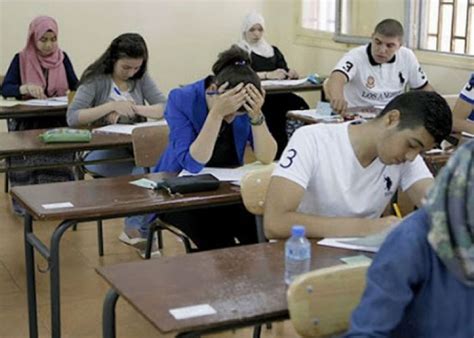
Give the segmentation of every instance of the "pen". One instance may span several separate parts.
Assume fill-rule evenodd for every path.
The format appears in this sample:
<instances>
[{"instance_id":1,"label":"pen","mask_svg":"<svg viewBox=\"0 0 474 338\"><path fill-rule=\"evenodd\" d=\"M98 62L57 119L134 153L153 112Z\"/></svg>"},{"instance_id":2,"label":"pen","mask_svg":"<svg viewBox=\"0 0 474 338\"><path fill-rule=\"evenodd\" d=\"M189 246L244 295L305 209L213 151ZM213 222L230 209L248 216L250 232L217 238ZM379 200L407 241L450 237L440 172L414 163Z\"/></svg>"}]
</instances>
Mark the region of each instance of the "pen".
<instances>
[{"instance_id":1,"label":"pen","mask_svg":"<svg viewBox=\"0 0 474 338\"><path fill-rule=\"evenodd\" d=\"M403 218L398 205L397 203L393 203L392 205L394 210L397 217L401 219L402 218Z\"/></svg>"},{"instance_id":2,"label":"pen","mask_svg":"<svg viewBox=\"0 0 474 338\"><path fill-rule=\"evenodd\" d=\"M120 96L121 96L121 92L115 87L113 87L113 89L117 95L118 94Z\"/></svg>"},{"instance_id":3,"label":"pen","mask_svg":"<svg viewBox=\"0 0 474 338\"><path fill-rule=\"evenodd\" d=\"M206 95L218 95L222 93L224 92L214 91L208 91L207 90Z\"/></svg>"}]
</instances>

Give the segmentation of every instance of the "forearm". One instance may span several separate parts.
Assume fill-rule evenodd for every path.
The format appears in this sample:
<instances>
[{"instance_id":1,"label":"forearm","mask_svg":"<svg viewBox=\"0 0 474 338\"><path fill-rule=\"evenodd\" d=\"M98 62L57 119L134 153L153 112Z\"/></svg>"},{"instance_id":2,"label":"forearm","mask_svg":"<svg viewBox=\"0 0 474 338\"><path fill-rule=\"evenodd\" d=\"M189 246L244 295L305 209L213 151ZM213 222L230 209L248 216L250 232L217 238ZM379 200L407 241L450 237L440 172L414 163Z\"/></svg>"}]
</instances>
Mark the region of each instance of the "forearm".
<instances>
[{"instance_id":1,"label":"forearm","mask_svg":"<svg viewBox=\"0 0 474 338\"><path fill-rule=\"evenodd\" d=\"M110 101L108 102L98 106L90 108L82 109L78 110L76 113L78 114L78 118L77 120L79 125L82 126L90 124L95 121L114 111Z\"/></svg>"},{"instance_id":2,"label":"forearm","mask_svg":"<svg viewBox=\"0 0 474 338\"><path fill-rule=\"evenodd\" d=\"M363 236L377 232L381 230L373 219L333 217L328 217L305 214L296 211L292 212L265 213L264 223L266 236L271 239L284 238L289 238L292 225L298 224L306 226L306 233L309 238L340 237L350 237Z\"/></svg>"},{"instance_id":3,"label":"forearm","mask_svg":"<svg viewBox=\"0 0 474 338\"><path fill-rule=\"evenodd\" d=\"M139 115L148 118L155 119L159 119L163 117L164 108L164 104L157 104L153 105L145 106L145 105L137 107L137 115Z\"/></svg>"},{"instance_id":4,"label":"forearm","mask_svg":"<svg viewBox=\"0 0 474 338\"><path fill-rule=\"evenodd\" d=\"M269 131L267 126L265 122L259 126L252 126L252 130L254 146L254 152L256 159L265 164L271 163L274 159L276 154L277 148L276 142Z\"/></svg>"},{"instance_id":5,"label":"forearm","mask_svg":"<svg viewBox=\"0 0 474 338\"><path fill-rule=\"evenodd\" d=\"M324 87L325 91L325 94L329 100L339 98L343 98L344 96L344 87L345 83L344 79L340 78L344 75L339 76L334 74L332 74L329 78L327 82Z\"/></svg>"},{"instance_id":6,"label":"forearm","mask_svg":"<svg viewBox=\"0 0 474 338\"><path fill-rule=\"evenodd\" d=\"M453 130L457 132L467 132L473 134L474 134L474 122L469 120L463 119L458 119L454 118L453 121Z\"/></svg>"},{"instance_id":7,"label":"forearm","mask_svg":"<svg viewBox=\"0 0 474 338\"><path fill-rule=\"evenodd\" d=\"M210 160L214 150L215 145L222 122L222 119L209 114L198 136L195 141L191 144L189 152L192 157L198 162L202 164L206 164Z\"/></svg>"}]
</instances>

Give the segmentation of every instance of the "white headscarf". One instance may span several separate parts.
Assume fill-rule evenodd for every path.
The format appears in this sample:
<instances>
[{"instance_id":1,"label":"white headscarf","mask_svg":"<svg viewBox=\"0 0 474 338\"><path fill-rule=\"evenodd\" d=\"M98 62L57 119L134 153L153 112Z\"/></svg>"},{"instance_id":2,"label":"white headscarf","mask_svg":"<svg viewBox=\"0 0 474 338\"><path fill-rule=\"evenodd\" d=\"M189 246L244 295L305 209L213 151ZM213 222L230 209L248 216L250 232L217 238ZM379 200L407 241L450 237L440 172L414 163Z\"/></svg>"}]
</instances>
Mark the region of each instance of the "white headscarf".
<instances>
[{"instance_id":1,"label":"white headscarf","mask_svg":"<svg viewBox=\"0 0 474 338\"><path fill-rule=\"evenodd\" d=\"M272 46L265 40L263 36L257 43L251 43L246 40L246 34L255 24L260 24L265 32L265 22L263 16L254 11L246 15L243 21L241 31L242 38L238 45L249 52L254 52L254 53L263 57L269 58L274 56L274 50Z\"/></svg>"}]
</instances>

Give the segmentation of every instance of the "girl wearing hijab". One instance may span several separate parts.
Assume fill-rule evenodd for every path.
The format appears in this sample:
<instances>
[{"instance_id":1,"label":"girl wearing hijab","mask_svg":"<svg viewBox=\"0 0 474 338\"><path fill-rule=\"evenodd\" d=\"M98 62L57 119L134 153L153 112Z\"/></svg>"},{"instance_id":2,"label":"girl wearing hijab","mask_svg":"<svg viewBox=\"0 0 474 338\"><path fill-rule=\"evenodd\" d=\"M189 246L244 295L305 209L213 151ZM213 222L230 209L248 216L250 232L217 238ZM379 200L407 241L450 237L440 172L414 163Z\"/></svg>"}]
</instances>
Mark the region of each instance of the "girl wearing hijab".
<instances>
[{"instance_id":1,"label":"girl wearing hijab","mask_svg":"<svg viewBox=\"0 0 474 338\"><path fill-rule=\"evenodd\" d=\"M298 79L299 75L295 70L288 68L285 58L278 48L269 44L264 38L265 24L263 16L256 12L250 12L244 19L241 30L241 41L237 44L251 55L251 67L254 69L261 80L271 80ZM300 97L292 93L286 93L284 94L273 94L266 97L264 106L261 108L264 114L270 131L276 140L278 145L277 158L279 158L288 141L286 129L286 114L288 110L309 109L307 103Z\"/></svg>"},{"instance_id":2,"label":"girl wearing hijab","mask_svg":"<svg viewBox=\"0 0 474 338\"><path fill-rule=\"evenodd\" d=\"M26 99L31 98L44 99L48 97L63 96L70 90L75 90L78 81L69 57L58 46L58 26L55 20L48 16L38 16L30 23L26 46L22 51L14 56L3 82L1 95L5 97L14 97L18 99ZM64 181L75 179L72 170L68 168L49 169L30 171L18 171L8 173L11 186ZM65 118L56 116L39 116L30 118L8 119L8 130L13 131L43 128L50 128L66 126ZM30 155L26 158L20 157L13 157L9 159L11 165L24 165L31 166L39 164L52 164L56 162L72 162L74 154L68 153L61 153L52 155ZM22 214L23 210L14 201L13 206L16 213Z\"/></svg>"},{"instance_id":3,"label":"girl wearing hijab","mask_svg":"<svg viewBox=\"0 0 474 338\"><path fill-rule=\"evenodd\" d=\"M458 149L437 177L434 186L427 196L427 201L423 207L406 218L388 237L377 254L368 272L366 289L359 305L352 314L351 327L346 337L448 337L455 338L474 337L474 140Z\"/></svg>"}]
</instances>

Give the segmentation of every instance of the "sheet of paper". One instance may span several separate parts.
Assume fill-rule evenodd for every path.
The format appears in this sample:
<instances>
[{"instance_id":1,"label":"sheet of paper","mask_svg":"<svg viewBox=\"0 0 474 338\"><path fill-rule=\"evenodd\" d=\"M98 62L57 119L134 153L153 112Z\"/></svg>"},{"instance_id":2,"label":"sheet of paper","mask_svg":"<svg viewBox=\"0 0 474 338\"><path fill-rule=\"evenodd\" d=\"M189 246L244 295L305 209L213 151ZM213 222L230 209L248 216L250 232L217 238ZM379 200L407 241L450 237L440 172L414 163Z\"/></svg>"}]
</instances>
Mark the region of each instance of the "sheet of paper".
<instances>
[{"instance_id":1,"label":"sheet of paper","mask_svg":"<svg viewBox=\"0 0 474 338\"><path fill-rule=\"evenodd\" d=\"M137 180L129 182L131 184L140 187L148 189L154 189L157 187L157 183L156 182L145 178L142 178Z\"/></svg>"},{"instance_id":2,"label":"sheet of paper","mask_svg":"<svg viewBox=\"0 0 474 338\"><path fill-rule=\"evenodd\" d=\"M242 177L247 173L251 171L257 169L262 168L267 165L265 165L259 162L254 162L240 167L234 168L219 168L207 167L198 173L191 173L185 170L180 172L179 176L190 175L212 174L221 181L230 181L234 184L238 185Z\"/></svg>"},{"instance_id":3,"label":"sheet of paper","mask_svg":"<svg viewBox=\"0 0 474 338\"><path fill-rule=\"evenodd\" d=\"M138 127L153 126L163 126L167 125L166 120L162 119L164 120L146 122L134 124L113 124L94 129L93 132L106 133L113 133L126 134L131 135L133 130Z\"/></svg>"},{"instance_id":4,"label":"sheet of paper","mask_svg":"<svg viewBox=\"0 0 474 338\"><path fill-rule=\"evenodd\" d=\"M53 209L68 208L73 207L73 204L70 202L61 202L57 203L54 203L44 204L41 206L45 209L50 210L48 209Z\"/></svg>"},{"instance_id":5,"label":"sheet of paper","mask_svg":"<svg viewBox=\"0 0 474 338\"><path fill-rule=\"evenodd\" d=\"M303 79L289 80L267 80L261 81L261 84L264 89L268 87L277 86L296 86L304 83L307 82L307 78L301 78Z\"/></svg>"},{"instance_id":6,"label":"sheet of paper","mask_svg":"<svg viewBox=\"0 0 474 338\"><path fill-rule=\"evenodd\" d=\"M462 136L470 138L474 138L474 134L466 132L462 132L462 134L461 132Z\"/></svg>"},{"instance_id":7,"label":"sheet of paper","mask_svg":"<svg viewBox=\"0 0 474 338\"><path fill-rule=\"evenodd\" d=\"M380 247L390 232L394 228L390 228L375 234L363 237L337 238L326 238L318 242L318 244L328 246L343 248L354 250L373 252L377 252Z\"/></svg>"},{"instance_id":8,"label":"sheet of paper","mask_svg":"<svg viewBox=\"0 0 474 338\"><path fill-rule=\"evenodd\" d=\"M340 260L347 264L352 265L358 264L369 263L373 260L372 259L364 255L355 255L357 256L352 256L344 257L340 258Z\"/></svg>"},{"instance_id":9,"label":"sheet of paper","mask_svg":"<svg viewBox=\"0 0 474 338\"><path fill-rule=\"evenodd\" d=\"M61 97L56 97L45 99L33 99L24 101L20 101L22 105L37 106L66 106L67 104L67 98L68 97L65 96Z\"/></svg>"},{"instance_id":10,"label":"sheet of paper","mask_svg":"<svg viewBox=\"0 0 474 338\"><path fill-rule=\"evenodd\" d=\"M196 317L216 314L217 312L213 307L208 304L201 304L199 305L190 306L172 309L169 310L170 314L177 320L179 320L191 318Z\"/></svg>"},{"instance_id":11,"label":"sheet of paper","mask_svg":"<svg viewBox=\"0 0 474 338\"><path fill-rule=\"evenodd\" d=\"M318 114L316 109L311 109L307 110L292 110L288 112L291 113L295 115L299 115L299 116L311 118L316 120L320 120L328 122L332 122L343 121L343 118L339 115L332 115Z\"/></svg>"},{"instance_id":12,"label":"sheet of paper","mask_svg":"<svg viewBox=\"0 0 474 338\"><path fill-rule=\"evenodd\" d=\"M12 107L21 104L21 101L15 100L5 99L1 97L0 98L0 107Z\"/></svg>"}]
</instances>

